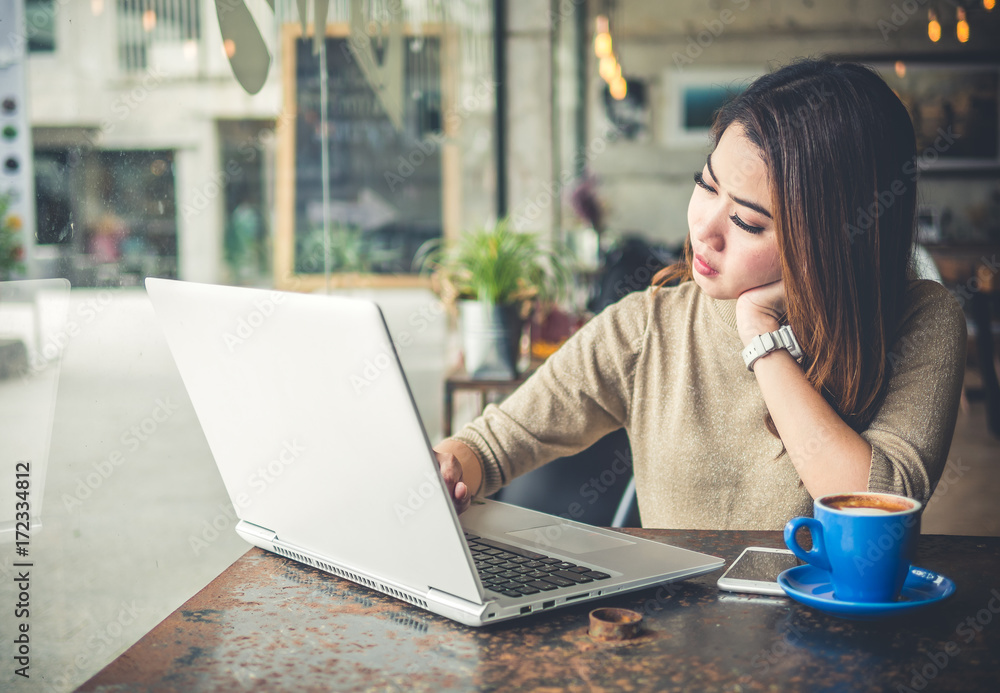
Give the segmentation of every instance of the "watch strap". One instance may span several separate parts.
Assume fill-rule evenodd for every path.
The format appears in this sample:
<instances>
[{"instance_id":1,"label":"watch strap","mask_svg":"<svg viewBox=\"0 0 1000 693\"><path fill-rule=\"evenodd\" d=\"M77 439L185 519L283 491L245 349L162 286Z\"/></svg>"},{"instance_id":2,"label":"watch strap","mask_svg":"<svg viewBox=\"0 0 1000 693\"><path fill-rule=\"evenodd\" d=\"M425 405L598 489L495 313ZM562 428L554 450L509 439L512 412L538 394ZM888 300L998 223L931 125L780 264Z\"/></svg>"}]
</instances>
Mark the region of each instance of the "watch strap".
<instances>
[{"instance_id":1,"label":"watch strap","mask_svg":"<svg viewBox=\"0 0 1000 693\"><path fill-rule=\"evenodd\" d=\"M755 336L743 350L742 355L748 370L753 371L753 364L760 358L779 349L786 349L792 357L798 360L802 358L803 352L790 326L785 324L779 330Z\"/></svg>"}]
</instances>

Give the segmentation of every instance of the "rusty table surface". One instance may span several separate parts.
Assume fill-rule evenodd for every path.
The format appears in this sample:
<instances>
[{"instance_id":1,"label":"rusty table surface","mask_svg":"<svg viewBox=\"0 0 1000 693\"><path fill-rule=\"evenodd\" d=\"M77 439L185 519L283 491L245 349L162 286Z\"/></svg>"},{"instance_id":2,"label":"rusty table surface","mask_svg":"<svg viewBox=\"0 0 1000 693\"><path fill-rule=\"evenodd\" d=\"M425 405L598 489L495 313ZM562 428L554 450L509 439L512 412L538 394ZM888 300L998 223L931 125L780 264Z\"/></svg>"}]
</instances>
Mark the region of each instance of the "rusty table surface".
<instances>
[{"instance_id":1,"label":"rusty table surface","mask_svg":"<svg viewBox=\"0 0 1000 693\"><path fill-rule=\"evenodd\" d=\"M783 597L758 597L720 592L715 585L721 571L689 580L479 628L466 627L296 562L254 548L78 690L85 691L314 691L337 690L412 691L522 690L543 691L920 691L1000 691L1000 538L924 535L916 564L952 577L958 589L949 599L906 616L875 622L850 621L826 615ZM638 535L733 560L746 545L783 546L780 532L625 530ZM644 613L644 629L638 638L623 642L600 642L588 636L588 613L595 605L623 607Z\"/></svg>"}]
</instances>

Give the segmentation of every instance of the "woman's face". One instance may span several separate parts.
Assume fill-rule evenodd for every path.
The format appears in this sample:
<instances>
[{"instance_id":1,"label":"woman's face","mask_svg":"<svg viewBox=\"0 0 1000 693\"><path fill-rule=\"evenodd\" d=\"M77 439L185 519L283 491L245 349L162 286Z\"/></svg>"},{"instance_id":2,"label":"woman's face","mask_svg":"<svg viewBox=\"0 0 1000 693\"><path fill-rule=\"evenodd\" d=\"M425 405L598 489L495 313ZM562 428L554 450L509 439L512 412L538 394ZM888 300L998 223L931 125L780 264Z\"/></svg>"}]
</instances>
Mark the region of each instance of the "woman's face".
<instances>
[{"instance_id":1,"label":"woman's face","mask_svg":"<svg viewBox=\"0 0 1000 693\"><path fill-rule=\"evenodd\" d=\"M780 280L781 273L772 214L768 173L758 151L746 137L741 126L735 123L726 128L715 150L710 154L702 171L696 175L696 184L689 203L688 214L694 281L710 296L717 299L734 299L747 290Z\"/></svg>"}]
</instances>

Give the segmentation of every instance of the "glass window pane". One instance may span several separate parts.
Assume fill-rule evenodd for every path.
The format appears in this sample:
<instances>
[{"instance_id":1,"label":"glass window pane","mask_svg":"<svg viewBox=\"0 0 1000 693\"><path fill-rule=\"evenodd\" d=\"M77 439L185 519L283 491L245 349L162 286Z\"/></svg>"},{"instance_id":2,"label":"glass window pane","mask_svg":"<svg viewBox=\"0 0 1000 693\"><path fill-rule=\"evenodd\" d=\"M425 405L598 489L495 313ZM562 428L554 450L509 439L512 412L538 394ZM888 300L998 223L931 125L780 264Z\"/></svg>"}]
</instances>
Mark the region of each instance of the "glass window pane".
<instances>
[{"instance_id":1,"label":"glass window pane","mask_svg":"<svg viewBox=\"0 0 1000 693\"><path fill-rule=\"evenodd\" d=\"M26 29L28 40L27 47L29 52L50 52L55 50L55 0L25 0L25 7Z\"/></svg>"},{"instance_id":2,"label":"glass window pane","mask_svg":"<svg viewBox=\"0 0 1000 693\"><path fill-rule=\"evenodd\" d=\"M0 50L8 68L0 71L0 243L0 303L0 413L39 464L32 467L33 522L29 558L42 567L32 574L32 674L43 672L53 691L75 690L249 549L234 530L238 513L226 492L198 418L142 284L147 276L263 288L365 294L380 301L429 436L438 438L449 319L411 260L422 243L461 232L495 214L492 2L443 3L330 3L326 24L329 103L324 114L319 107L320 62L294 0L221 2L231 18L245 6L265 52L254 55L249 43L226 41L215 3L198 0L24 0L7 4L27 13L30 42ZM369 45L374 64L398 55L401 68L391 104L374 95L381 78L359 67L361 45ZM264 70L261 89L251 94L240 85L232 64L248 57ZM12 604L12 550L0 552L0 603ZM329 216L324 218L319 139L329 135ZM403 39L398 53L388 54L386 41L395 30ZM0 676L0 688L14 680L10 669ZM6 544L7 524L0 524L0 549ZM323 228L332 230L324 249Z\"/></svg>"},{"instance_id":3,"label":"glass window pane","mask_svg":"<svg viewBox=\"0 0 1000 693\"><path fill-rule=\"evenodd\" d=\"M319 56L314 54L312 38L296 40L297 111L295 161L295 273L323 273L325 267L338 272L409 273L416 250L425 242L442 235L440 41L436 37L400 38L397 48L386 44L381 51L404 49L401 87L396 97L377 91L360 67L345 36L329 38L326 45L327 70L330 76L326 126L329 137L329 172L330 238L324 243L321 149L324 121L320 116ZM396 123L386 109L386 103L395 110Z\"/></svg>"}]
</instances>

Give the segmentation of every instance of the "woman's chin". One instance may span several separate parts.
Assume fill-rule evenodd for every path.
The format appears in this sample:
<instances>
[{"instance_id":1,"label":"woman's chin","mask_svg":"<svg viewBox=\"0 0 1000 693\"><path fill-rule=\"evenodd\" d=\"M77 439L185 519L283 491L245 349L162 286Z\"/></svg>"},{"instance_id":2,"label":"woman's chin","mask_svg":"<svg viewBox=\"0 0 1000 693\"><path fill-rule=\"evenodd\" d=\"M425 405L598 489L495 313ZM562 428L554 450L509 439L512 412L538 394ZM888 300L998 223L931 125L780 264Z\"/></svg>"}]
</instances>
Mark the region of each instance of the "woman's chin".
<instances>
[{"instance_id":1,"label":"woman's chin","mask_svg":"<svg viewBox=\"0 0 1000 693\"><path fill-rule=\"evenodd\" d=\"M725 286L718 282L718 277L710 279L701 276L697 273L693 273L693 278L696 284L710 297L717 300L729 300L738 298L738 293L734 293Z\"/></svg>"}]
</instances>

